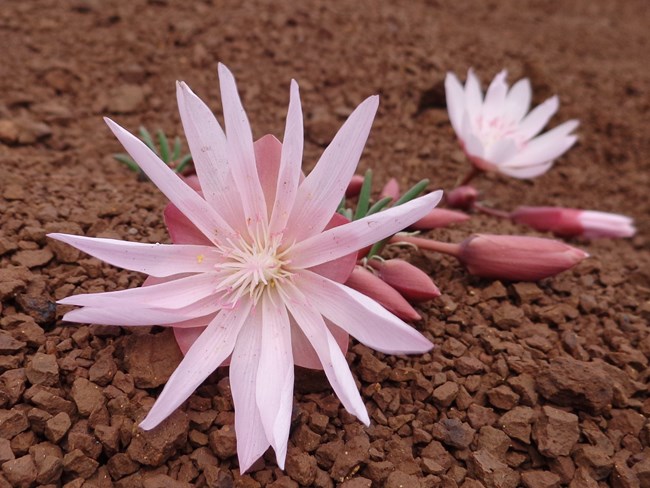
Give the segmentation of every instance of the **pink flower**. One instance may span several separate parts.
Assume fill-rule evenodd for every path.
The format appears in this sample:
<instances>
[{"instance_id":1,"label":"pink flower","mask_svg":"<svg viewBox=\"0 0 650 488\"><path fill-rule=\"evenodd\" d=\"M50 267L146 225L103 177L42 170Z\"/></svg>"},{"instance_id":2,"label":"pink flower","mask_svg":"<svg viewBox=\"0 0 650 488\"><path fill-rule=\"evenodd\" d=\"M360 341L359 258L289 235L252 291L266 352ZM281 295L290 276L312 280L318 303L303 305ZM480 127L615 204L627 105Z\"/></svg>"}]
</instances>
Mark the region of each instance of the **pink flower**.
<instances>
[{"instance_id":1,"label":"pink flower","mask_svg":"<svg viewBox=\"0 0 650 488\"><path fill-rule=\"evenodd\" d=\"M557 207L531 207L521 206L510 214L512 221L526 225L540 231L549 231L560 236L583 236L588 238L615 237L632 237L636 232L632 218L622 215L596 211Z\"/></svg>"},{"instance_id":2,"label":"pink flower","mask_svg":"<svg viewBox=\"0 0 650 488\"><path fill-rule=\"evenodd\" d=\"M400 193L399 184L395 178L391 178L384 186L381 192L381 198L389 197L392 198L392 201L395 202L399 199Z\"/></svg>"},{"instance_id":3,"label":"pink flower","mask_svg":"<svg viewBox=\"0 0 650 488\"><path fill-rule=\"evenodd\" d=\"M61 304L82 306L64 316L65 321L121 325L164 325L191 330L190 348L141 425L145 430L154 428L184 402L208 375L230 358L230 381L235 410L235 422L240 468L243 473L272 445L281 468L285 462L293 400L294 365L323 368L344 407L368 425L368 414L341 349L341 335L350 334L369 347L391 354L423 353L433 346L426 338L371 299L327 277L337 272L337 260L399 231L428 213L440 201L440 191L373 215L326 230L356 168L378 105L378 96L369 97L349 117L309 175L300 182L303 150L303 122L297 82L292 82L283 144L268 136L255 143L231 73L221 64L219 69L226 133L208 108L183 82L177 85L180 114L197 171L203 197L184 182L138 139L107 118L107 123L133 159L185 217L201 232L200 243L162 245L57 234L49 235L113 265L148 274L160 282L145 287L105 293L77 295L61 300Z\"/></svg>"},{"instance_id":4,"label":"pink flower","mask_svg":"<svg viewBox=\"0 0 650 488\"><path fill-rule=\"evenodd\" d=\"M470 273L481 277L512 280L517 281L535 281L555 275L572 267L586 258L588 254L583 251L556 240L535 237L476 234L463 241L454 255L465 265Z\"/></svg>"},{"instance_id":5,"label":"pink flower","mask_svg":"<svg viewBox=\"0 0 650 488\"><path fill-rule=\"evenodd\" d=\"M528 113L531 101L531 87L528 79L523 79L514 84L509 91L506 81L506 70L501 71L491 83L483 99L480 82L470 68L464 88L454 74L448 73L445 82L447 105L451 123L468 157L478 169L486 171L494 170L516 178L534 178L544 173L552 166L553 161L569 149L578 139L571 133L578 125L578 121L570 120L541 135L537 136L559 107L558 96L552 97Z\"/></svg>"},{"instance_id":6,"label":"pink flower","mask_svg":"<svg viewBox=\"0 0 650 488\"><path fill-rule=\"evenodd\" d=\"M348 197L353 197L359 195L362 186L364 181L364 176L355 174L351 178L346 189L345 196Z\"/></svg>"}]
</instances>

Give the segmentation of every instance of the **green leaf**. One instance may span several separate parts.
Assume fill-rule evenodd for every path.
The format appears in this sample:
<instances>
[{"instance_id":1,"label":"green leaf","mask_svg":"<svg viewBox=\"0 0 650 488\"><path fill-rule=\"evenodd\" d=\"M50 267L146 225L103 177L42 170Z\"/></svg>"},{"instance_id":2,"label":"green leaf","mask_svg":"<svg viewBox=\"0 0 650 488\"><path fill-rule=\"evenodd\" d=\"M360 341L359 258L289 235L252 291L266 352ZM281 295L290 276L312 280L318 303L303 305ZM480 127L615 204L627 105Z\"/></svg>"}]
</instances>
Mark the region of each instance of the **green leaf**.
<instances>
[{"instance_id":1,"label":"green leaf","mask_svg":"<svg viewBox=\"0 0 650 488\"><path fill-rule=\"evenodd\" d=\"M178 166L173 170L177 173L181 173L187 166L192 159L192 158L191 154L186 154L180 159Z\"/></svg>"},{"instance_id":2,"label":"green leaf","mask_svg":"<svg viewBox=\"0 0 650 488\"><path fill-rule=\"evenodd\" d=\"M429 179L423 179L412 187L405 193L395 202L394 206L397 206L407 202L415 198L421 194L425 190L429 183Z\"/></svg>"},{"instance_id":3,"label":"green leaf","mask_svg":"<svg viewBox=\"0 0 650 488\"><path fill-rule=\"evenodd\" d=\"M172 157L172 161L175 161L179 159L181 151L181 141L180 137L177 136L174 140L173 150Z\"/></svg>"},{"instance_id":4,"label":"green leaf","mask_svg":"<svg viewBox=\"0 0 650 488\"><path fill-rule=\"evenodd\" d=\"M372 170L367 170L365 174L363 183L360 192L356 210L353 220L357 220L365 216L368 210L369 206L370 196L372 184Z\"/></svg>"},{"instance_id":5,"label":"green leaf","mask_svg":"<svg viewBox=\"0 0 650 488\"><path fill-rule=\"evenodd\" d=\"M137 163L126 154L114 154L113 156L116 160L125 165L131 170L137 173L141 171Z\"/></svg>"},{"instance_id":6,"label":"green leaf","mask_svg":"<svg viewBox=\"0 0 650 488\"><path fill-rule=\"evenodd\" d=\"M140 136L143 142L153 151L157 154L159 154L157 149L149 132L144 126L140 126L139 133L140 131Z\"/></svg>"},{"instance_id":7,"label":"green leaf","mask_svg":"<svg viewBox=\"0 0 650 488\"><path fill-rule=\"evenodd\" d=\"M161 158L168 165L170 161L170 149L167 137L162 130L157 130L157 137L159 142Z\"/></svg>"},{"instance_id":8,"label":"green leaf","mask_svg":"<svg viewBox=\"0 0 650 488\"><path fill-rule=\"evenodd\" d=\"M392 201L392 197L385 197L372 205L366 214L366 216L368 216L381 211L382 210Z\"/></svg>"},{"instance_id":9,"label":"green leaf","mask_svg":"<svg viewBox=\"0 0 650 488\"><path fill-rule=\"evenodd\" d=\"M345 217L349 220L352 220L353 218L353 213L351 209L343 209L342 214Z\"/></svg>"}]
</instances>

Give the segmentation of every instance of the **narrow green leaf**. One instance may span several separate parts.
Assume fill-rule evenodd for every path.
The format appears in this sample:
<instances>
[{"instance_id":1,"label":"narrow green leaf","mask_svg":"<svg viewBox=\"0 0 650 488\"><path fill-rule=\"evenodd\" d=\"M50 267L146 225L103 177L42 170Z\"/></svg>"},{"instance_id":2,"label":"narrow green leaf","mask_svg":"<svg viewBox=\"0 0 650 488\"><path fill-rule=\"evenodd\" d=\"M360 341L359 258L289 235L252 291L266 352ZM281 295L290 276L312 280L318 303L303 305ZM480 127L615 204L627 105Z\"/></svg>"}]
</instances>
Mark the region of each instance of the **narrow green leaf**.
<instances>
[{"instance_id":1,"label":"narrow green leaf","mask_svg":"<svg viewBox=\"0 0 650 488\"><path fill-rule=\"evenodd\" d=\"M342 213L342 215L346 217L348 220L352 220L353 218L353 213L351 209L344 209Z\"/></svg>"},{"instance_id":2,"label":"narrow green leaf","mask_svg":"<svg viewBox=\"0 0 650 488\"><path fill-rule=\"evenodd\" d=\"M177 136L174 140L173 150L172 157L172 161L175 161L179 159L181 151L181 141L180 137Z\"/></svg>"},{"instance_id":3,"label":"narrow green leaf","mask_svg":"<svg viewBox=\"0 0 650 488\"><path fill-rule=\"evenodd\" d=\"M392 197L385 197L372 205L366 214L366 216L368 216L381 211L382 210L392 201Z\"/></svg>"},{"instance_id":4,"label":"narrow green leaf","mask_svg":"<svg viewBox=\"0 0 650 488\"><path fill-rule=\"evenodd\" d=\"M181 173L187 166L192 159L192 158L191 154L186 154L180 159L178 166L173 170L177 173Z\"/></svg>"},{"instance_id":5,"label":"narrow green leaf","mask_svg":"<svg viewBox=\"0 0 650 488\"><path fill-rule=\"evenodd\" d=\"M394 206L397 206L407 202L415 198L421 194L425 190L429 183L429 179L423 179L412 187L406 192L395 202Z\"/></svg>"},{"instance_id":6,"label":"narrow green leaf","mask_svg":"<svg viewBox=\"0 0 650 488\"><path fill-rule=\"evenodd\" d=\"M159 154L157 149L149 132L144 126L140 126L139 130L142 141L153 151L157 154Z\"/></svg>"},{"instance_id":7,"label":"narrow green leaf","mask_svg":"<svg viewBox=\"0 0 650 488\"><path fill-rule=\"evenodd\" d=\"M365 216L368 210L369 206L370 196L372 184L372 170L367 170L365 174L363 183L360 192L356 210L353 220L357 220Z\"/></svg>"},{"instance_id":8,"label":"narrow green leaf","mask_svg":"<svg viewBox=\"0 0 650 488\"><path fill-rule=\"evenodd\" d=\"M160 148L161 159L168 165L170 161L170 149L167 137L162 130L157 130L157 136Z\"/></svg>"},{"instance_id":9,"label":"narrow green leaf","mask_svg":"<svg viewBox=\"0 0 650 488\"><path fill-rule=\"evenodd\" d=\"M135 172L140 172L140 169L136 162L126 154L114 154L113 156L116 160L125 165L131 170Z\"/></svg>"}]
</instances>

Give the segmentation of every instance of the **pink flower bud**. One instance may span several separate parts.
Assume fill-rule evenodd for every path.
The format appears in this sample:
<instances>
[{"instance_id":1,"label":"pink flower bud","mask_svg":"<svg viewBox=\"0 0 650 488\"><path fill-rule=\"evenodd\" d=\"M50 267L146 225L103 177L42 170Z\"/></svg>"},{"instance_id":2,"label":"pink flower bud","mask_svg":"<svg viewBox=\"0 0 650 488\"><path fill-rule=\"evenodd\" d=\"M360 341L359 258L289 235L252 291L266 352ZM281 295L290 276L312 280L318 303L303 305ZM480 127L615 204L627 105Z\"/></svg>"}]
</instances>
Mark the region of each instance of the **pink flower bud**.
<instances>
[{"instance_id":1,"label":"pink flower bud","mask_svg":"<svg viewBox=\"0 0 650 488\"><path fill-rule=\"evenodd\" d=\"M362 267L357 265L348 279L344 284L364 294L378 302L389 311L403 320L419 320L422 318L414 308L408 303L404 297L388 284L368 270Z\"/></svg>"},{"instance_id":2,"label":"pink flower bud","mask_svg":"<svg viewBox=\"0 0 650 488\"><path fill-rule=\"evenodd\" d=\"M355 174L351 179L346 190L345 195L347 197L353 197L359 194L364 181L364 176Z\"/></svg>"},{"instance_id":3,"label":"pink flower bud","mask_svg":"<svg viewBox=\"0 0 650 488\"><path fill-rule=\"evenodd\" d=\"M399 259L393 259L382 261L375 259L369 259L368 264L377 270L381 279L395 289L409 301L426 301L440 296L440 291L428 275L418 268L403 260Z\"/></svg>"},{"instance_id":4,"label":"pink flower bud","mask_svg":"<svg viewBox=\"0 0 650 488\"><path fill-rule=\"evenodd\" d=\"M560 236L583 236L588 238L609 237L629 237L634 235L636 231L632 219L623 215L594 211L557 207L525 207L518 207L511 215L511 219L515 222L526 225L540 231L549 231Z\"/></svg>"},{"instance_id":5,"label":"pink flower bud","mask_svg":"<svg viewBox=\"0 0 650 488\"><path fill-rule=\"evenodd\" d=\"M383 188L381 192L381 198L390 197L394 202L398 200L400 196L399 184L395 178L391 178L386 184Z\"/></svg>"},{"instance_id":6,"label":"pink flower bud","mask_svg":"<svg viewBox=\"0 0 650 488\"><path fill-rule=\"evenodd\" d=\"M469 185L466 185L455 188L446 194L446 201L448 206L452 208L457 208L466 210L470 209L478 198L478 190L474 187Z\"/></svg>"},{"instance_id":7,"label":"pink flower bud","mask_svg":"<svg viewBox=\"0 0 650 488\"><path fill-rule=\"evenodd\" d=\"M411 229L420 230L427 230L445 227L451 224L457 223L469 220L470 216L462 212L452 210L435 208L424 217L410 226Z\"/></svg>"},{"instance_id":8,"label":"pink flower bud","mask_svg":"<svg viewBox=\"0 0 650 488\"><path fill-rule=\"evenodd\" d=\"M535 281L555 275L572 267L586 258L588 254L563 242L550 239L522 236L511 236L480 234L476 234L462 241L458 258L467 268L470 273L482 277L520 281Z\"/></svg>"}]
</instances>

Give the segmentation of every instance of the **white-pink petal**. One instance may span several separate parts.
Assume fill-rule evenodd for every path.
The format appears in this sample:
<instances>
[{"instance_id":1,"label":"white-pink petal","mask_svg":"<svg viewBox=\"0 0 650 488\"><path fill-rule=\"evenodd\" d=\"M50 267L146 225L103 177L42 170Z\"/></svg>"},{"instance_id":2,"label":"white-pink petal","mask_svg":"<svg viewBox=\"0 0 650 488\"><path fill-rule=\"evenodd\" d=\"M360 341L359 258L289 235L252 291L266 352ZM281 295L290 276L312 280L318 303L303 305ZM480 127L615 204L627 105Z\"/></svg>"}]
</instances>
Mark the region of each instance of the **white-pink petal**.
<instances>
[{"instance_id":1,"label":"white-pink petal","mask_svg":"<svg viewBox=\"0 0 650 488\"><path fill-rule=\"evenodd\" d=\"M268 217L265 199L257 171L251 127L241 102L233 75L223 64L219 63L218 68L228 149L228 156L232 174L240 194L245 218L248 225L256 227L258 223L268 224Z\"/></svg>"},{"instance_id":2,"label":"white-pink petal","mask_svg":"<svg viewBox=\"0 0 650 488\"><path fill-rule=\"evenodd\" d=\"M479 80L471 68L468 70L467 79L465 85L465 110L469 115L470 119L473 120L479 116L482 111L483 97Z\"/></svg>"},{"instance_id":3,"label":"white-pink petal","mask_svg":"<svg viewBox=\"0 0 650 488\"><path fill-rule=\"evenodd\" d=\"M265 433L256 399L256 386L258 382L257 375L262 347L262 307L258 306L251 311L245 327L240 331L232 355L229 373L231 389L235 411L235 429L237 440L237 451L241 473L246 472L256 460L261 457L270 445Z\"/></svg>"},{"instance_id":4,"label":"white-pink petal","mask_svg":"<svg viewBox=\"0 0 650 488\"><path fill-rule=\"evenodd\" d=\"M214 247L195 245L177 245L141 243L102 238L96 238L56 233L50 233L48 237L64 242L92 256L112 265L158 277L164 277L184 273L196 273L212 271L216 265L224 261Z\"/></svg>"},{"instance_id":5,"label":"white-pink petal","mask_svg":"<svg viewBox=\"0 0 650 488\"><path fill-rule=\"evenodd\" d=\"M442 191L439 190L392 208L328 230L300 242L293 247L290 258L292 266L299 268L307 268L331 261L379 241L404 229L426 215L435 207L442 197Z\"/></svg>"},{"instance_id":6,"label":"white-pink petal","mask_svg":"<svg viewBox=\"0 0 650 488\"><path fill-rule=\"evenodd\" d=\"M193 344L166 384L154 405L140 425L144 430L149 430L155 427L178 408L210 374L216 370L233 351L237 337L249 314L250 308L250 302L244 299L239 301L237 307L229 310L222 310L206 328L199 338Z\"/></svg>"},{"instance_id":7,"label":"white-pink petal","mask_svg":"<svg viewBox=\"0 0 650 488\"><path fill-rule=\"evenodd\" d=\"M105 118L106 123L130 155L150 179L189 220L215 244L222 239L234 235L233 228L202 198L191 188L149 148L141 141L110 119Z\"/></svg>"},{"instance_id":8,"label":"white-pink petal","mask_svg":"<svg viewBox=\"0 0 650 488\"><path fill-rule=\"evenodd\" d=\"M295 286L289 293L287 304L290 312L316 352L325 373L333 389L345 408L366 425L370 425L367 411L345 358L339 346L327 327L321 315L309 301Z\"/></svg>"},{"instance_id":9,"label":"white-pink petal","mask_svg":"<svg viewBox=\"0 0 650 488\"><path fill-rule=\"evenodd\" d=\"M286 456L293 403L294 368L292 354L290 325L287 310L280 295L268 291L262 298L262 345L257 373L256 398L262 424L267 437L275 451L278 465L283 470Z\"/></svg>"},{"instance_id":10,"label":"white-pink petal","mask_svg":"<svg viewBox=\"0 0 650 488\"><path fill-rule=\"evenodd\" d=\"M378 351L390 354L411 354L427 352L433 347L432 343L416 330L389 312L375 301L364 295L346 286L334 282L305 270L300 272L295 281L298 288L307 296L320 313L365 345Z\"/></svg>"},{"instance_id":11,"label":"white-pink petal","mask_svg":"<svg viewBox=\"0 0 650 488\"><path fill-rule=\"evenodd\" d=\"M497 74L488 87L483 105L482 115L485 122L488 123L492 120L502 116L508 89L508 86L506 82L507 70L503 70Z\"/></svg>"},{"instance_id":12,"label":"white-pink petal","mask_svg":"<svg viewBox=\"0 0 650 488\"><path fill-rule=\"evenodd\" d=\"M523 136L524 140L529 140L539 133L549 121L552 116L556 113L559 107L559 99L557 96L553 96L536 107L523 119L519 125L518 132Z\"/></svg>"},{"instance_id":13,"label":"white-pink petal","mask_svg":"<svg viewBox=\"0 0 650 488\"><path fill-rule=\"evenodd\" d=\"M277 178L277 185L275 201L270 221L270 232L273 234L282 232L288 222L297 194L300 177L303 154L304 137L303 118L298 84L295 80L291 80L290 99L285 128L280 164L280 168Z\"/></svg>"},{"instance_id":14,"label":"white-pink petal","mask_svg":"<svg viewBox=\"0 0 650 488\"><path fill-rule=\"evenodd\" d=\"M455 74L450 72L446 74L445 83L446 103L451 124L454 129L456 134L460 136L462 128L462 121L465 110L465 96L462 84L461 84Z\"/></svg>"},{"instance_id":15,"label":"white-pink petal","mask_svg":"<svg viewBox=\"0 0 650 488\"><path fill-rule=\"evenodd\" d=\"M286 241L300 241L321 232L334 214L357 167L378 107L378 96L371 96L359 105L342 126L330 144L325 150L315 167L300 185L285 234Z\"/></svg>"},{"instance_id":16,"label":"white-pink petal","mask_svg":"<svg viewBox=\"0 0 650 488\"><path fill-rule=\"evenodd\" d=\"M226 136L210 108L183 82L177 82L177 97L181 119L193 160L201 186L204 198L216 209L233 228L241 232L245 228L241 203L230 168Z\"/></svg>"},{"instance_id":17,"label":"white-pink petal","mask_svg":"<svg viewBox=\"0 0 650 488\"><path fill-rule=\"evenodd\" d=\"M532 91L530 81L526 78L518 81L512 86L507 95L506 99L504 112L506 117L513 123L519 123L529 110L530 108L532 97Z\"/></svg>"},{"instance_id":18,"label":"white-pink petal","mask_svg":"<svg viewBox=\"0 0 650 488\"><path fill-rule=\"evenodd\" d=\"M539 136L528 142L524 148L516 155L504 164L512 168L540 164L554 160L568 150L577 140L577 136L573 135L568 135L580 124L575 120L570 120Z\"/></svg>"},{"instance_id":19,"label":"white-pink petal","mask_svg":"<svg viewBox=\"0 0 650 488\"><path fill-rule=\"evenodd\" d=\"M72 305L102 308L103 307L125 307L138 306L173 310L183 308L209 296L215 295L215 291L220 278L216 272L196 274L158 284L147 286L109 292L72 295L56 302L63 305Z\"/></svg>"}]
</instances>

